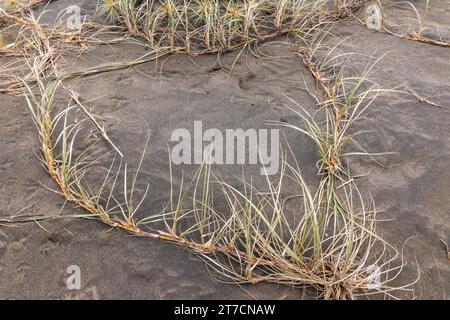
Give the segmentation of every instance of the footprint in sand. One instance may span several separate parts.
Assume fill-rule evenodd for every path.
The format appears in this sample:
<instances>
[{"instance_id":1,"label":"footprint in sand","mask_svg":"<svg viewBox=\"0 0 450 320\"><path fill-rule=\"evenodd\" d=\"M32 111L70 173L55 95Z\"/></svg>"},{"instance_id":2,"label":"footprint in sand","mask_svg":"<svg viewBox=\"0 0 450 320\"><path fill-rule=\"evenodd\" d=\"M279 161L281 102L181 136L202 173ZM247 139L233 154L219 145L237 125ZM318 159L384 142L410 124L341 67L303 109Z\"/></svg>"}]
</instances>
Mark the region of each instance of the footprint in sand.
<instances>
[{"instance_id":1,"label":"footprint in sand","mask_svg":"<svg viewBox=\"0 0 450 320\"><path fill-rule=\"evenodd\" d=\"M242 77L239 77L239 83L238 83L240 88L245 91L248 90L249 90L252 88L251 83L251 81L255 79L258 76L252 72L247 75Z\"/></svg>"},{"instance_id":2,"label":"footprint in sand","mask_svg":"<svg viewBox=\"0 0 450 320\"><path fill-rule=\"evenodd\" d=\"M13 161L8 159L3 161L0 164L0 171L8 170L11 166L13 163Z\"/></svg>"}]
</instances>

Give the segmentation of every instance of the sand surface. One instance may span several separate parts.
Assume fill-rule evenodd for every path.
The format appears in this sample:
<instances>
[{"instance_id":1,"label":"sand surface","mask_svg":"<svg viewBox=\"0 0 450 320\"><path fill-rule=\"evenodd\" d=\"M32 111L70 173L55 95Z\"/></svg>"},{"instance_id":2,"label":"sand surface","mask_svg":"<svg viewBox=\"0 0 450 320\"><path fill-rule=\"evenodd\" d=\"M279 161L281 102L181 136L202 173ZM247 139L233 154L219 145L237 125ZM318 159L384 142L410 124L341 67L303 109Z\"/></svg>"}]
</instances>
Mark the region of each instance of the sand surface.
<instances>
[{"instance_id":1,"label":"sand surface","mask_svg":"<svg viewBox=\"0 0 450 320\"><path fill-rule=\"evenodd\" d=\"M359 174L371 173L360 182L373 197L378 208L384 210L378 229L384 238L400 248L404 245L404 254L408 264L397 282L404 283L414 280L420 271L420 278L413 293L399 294L404 298L441 299L450 297L450 263L441 239L450 243L450 50L446 48L406 40L370 30L352 19L335 26L333 33L347 39L339 44L339 50L361 54L349 59L357 71L362 71L367 64L384 55L371 77L387 89L405 85L417 93L443 106L439 108L420 102L410 94L394 93L375 101L357 126L374 132L360 138L360 144L374 152L395 151L396 155L383 157L384 167L366 159L355 159L353 164ZM310 75L284 37L249 52L224 54L219 61L216 56L205 56L194 59L181 55L123 70L68 81L67 85L79 92L82 101L94 100L87 103L108 128L108 134L124 154L131 169L136 167L149 134L149 143L138 184L138 191L143 191L148 182L150 190L143 209L147 212L159 212L166 203L170 187L168 144L173 130L180 128L192 130L194 121L202 120L205 128L267 128L267 121L282 121L292 123L299 122L283 105L291 98L309 110L314 110L315 102L304 87L315 87ZM262 284L239 286L223 284L212 279L202 261L192 254L174 246L112 230L97 221L73 219L57 219L14 226L0 226L0 298L103 299L300 299L305 297L303 291L284 286ZM38 139L26 104L23 98L0 95L0 216L19 212L50 215L83 213L49 190L55 186L37 159ZM94 65L103 61L120 61L143 55L145 48L124 43L99 47L77 59L67 57L67 69L77 69ZM317 154L311 142L299 133L283 130L309 181L315 182ZM432 34L445 36L446 26L450 27L450 7L445 0L433 1L426 20ZM65 283L67 267L74 264L80 266L82 277L82 290L69 291ZM180 186L181 169L188 178L195 170L194 166L174 167L174 186ZM240 166L218 166L218 174L227 177L240 172ZM405 12L405 8L391 8L389 17L393 22ZM48 7L57 10L71 1L56 1ZM260 166L248 166L248 172L258 176ZM78 1L87 12L92 9L87 1ZM62 95L56 99L62 104L68 100ZM433 33L433 26L439 26L439 33ZM264 186L260 176L255 183Z\"/></svg>"}]
</instances>

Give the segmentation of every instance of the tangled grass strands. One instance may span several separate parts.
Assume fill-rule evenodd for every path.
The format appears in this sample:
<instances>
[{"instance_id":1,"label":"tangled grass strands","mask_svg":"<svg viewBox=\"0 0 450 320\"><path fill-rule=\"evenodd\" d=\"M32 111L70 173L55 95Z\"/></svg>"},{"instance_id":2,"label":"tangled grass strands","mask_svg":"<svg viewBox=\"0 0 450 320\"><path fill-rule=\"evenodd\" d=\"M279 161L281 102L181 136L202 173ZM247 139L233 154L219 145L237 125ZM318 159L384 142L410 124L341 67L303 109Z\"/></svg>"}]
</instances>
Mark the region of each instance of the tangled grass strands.
<instances>
[{"instance_id":1,"label":"tangled grass strands","mask_svg":"<svg viewBox=\"0 0 450 320\"><path fill-rule=\"evenodd\" d=\"M186 42L177 47L175 42L170 42L165 45L157 44L152 40L149 45L151 52L139 58L127 61L108 63L61 75L61 79L66 79L87 76L105 72L118 70L153 61L157 58L176 53L183 53L194 57L207 54L222 54L257 43L261 43L269 41L285 35L315 28L321 24L316 15L306 15L296 24L282 27L270 33L264 34L260 34L256 37L252 37L244 38L238 42L227 41L228 46L211 46L196 50L192 50L192 45ZM365 1L353 0L348 3L335 12L328 13L320 18L326 21L334 21L345 18L350 16L352 12L360 8ZM148 37L138 32L133 26L131 34L148 40ZM132 1L126 3L128 10L131 10L129 6L134 2Z\"/></svg>"},{"instance_id":2,"label":"tangled grass strands","mask_svg":"<svg viewBox=\"0 0 450 320\"><path fill-rule=\"evenodd\" d=\"M389 264L397 257L384 261L384 250L395 250L375 234L375 210L366 209L361 195L353 183L340 186L339 193L335 187L336 181L333 174L326 175L319 184L317 191L313 192L303 179L299 169L283 159L279 182L273 182L267 177L268 193L261 193L249 182L242 178L244 188L241 190L215 178L209 164L202 165L187 188L180 190L177 203L170 199L169 211L136 219L136 212L143 202L147 192L137 201L133 196L137 177L142 159L130 185L127 176L127 164L124 168L124 201L117 200L113 194L120 171L113 175L112 164L100 188L93 190L85 185L83 163L89 163L79 156L75 157L76 137L85 121L69 124L68 115L74 107L67 108L55 114L53 99L59 82L51 81L45 84L36 71L39 94L34 94L30 86L27 100L40 137L43 163L57 184L66 200L73 203L111 227L124 230L133 234L166 241L183 247L201 256L216 273L238 283L249 283L270 282L298 286L310 286L316 288L325 299L352 299L368 290L382 292L390 290L390 273L402 267L390 268ZM295 182L303 202L297 213L299 223L293 226L284 213L282 194L285 177ZM382 281L371 283L373 264L388 276ZM225 199L226 207L219 212L213 201L219 197ZM151 231L157 221L164 221L165 228ZM384 248L380 256L371 252L378 246ZM106 186L112 182L109 194L105 197ZM56 128L58 124L62 125L61 133L57 134ZM355 207L361 207L360 212Z\"/></svg>"},{"instance_id":3,"label":"tangled grass strands","mask_svg":"<svg viewBox=\"0 0 450 320\"><path fill-rule=\"evenodd\" d=\"M53 64L54 60L58 55L49 38L47 33L38 21L40 19L35 19L33 15L26 17L10 14L0 7L0 19L4 19L19 26L20 28L18 39L23 38L28 47L23 50L22 54L26 62L27 63L31 63L28 57L32 57L33 63L34 64L31 72L19 79L12 80L0 89L0 93L15 95L21 94L21 90L23 87L23 83L32 83L34 75L37 71L39 75L43 74L49 66ZM28 30L31 34L28 38L25 34ZM32 52L27 52L31 50Z\"/></svg>"},{"instance_id":4,"label":"tangled grass strands","mask_svg":"<svg viewBox=\"0 0 450 320\"><path fill-rule=\"evenodd\" d=\"M328 1L319 1L312 3L307 3L302 1L284 0L271 1L263 0L251 0L243 2L235 1L223 2L216 0L193 0L189 1L167 0L160 1L150 0L137 2L133 0L105 0L99 11L107 13L114 23L123 24L133 36L141 37L147 40L151 46L162 47L182 47L187 54L195 55L219 52L240 47L253 42L269 40L302 28L307 28L328 21L343 19L362 6L365 0L347 0L339 3L338 7L333 11L328 10Z\"/></svg>"},{"instance_id":5,"label":"tangled grass strands","mask_svg":"<svg viewBox=\"0 0 450 320\"><path fill-rule=\"evenodd\" d=\"M172 187L168 208L159 213L146 215L141 219L137 213L147 196L148 187L139 200L135 194L137 178L144 156L140 160L137 171L130 180L127 164L116 169L113 161L100 186L92 188L86 180L95 155L86 151L79 153L77 140L89 118L76 122L70 122L70 115L77 106L70 106L60 111L55 108L54 97L62 79L67 79L68 75L59 76L54 64L47 64L45 49L39 56L29 61L30 77L22 80L22 86L27 89L26 99L40 138L42 163L56 183L62 196L87 212L87 217L97 218L110 227L124 230L132 234L173 243L194 252L205 260L216 274L236 283L250 283L269 282L294 286L308 286L316 289L323 299L352 299L360 295L383 293L389 295L392 290L409 290L409 285L397 287L391 285L405 264L392 266L401 255L376 234L376 211L373 204L367 205L340 159L351 154L343 152L352 137L347 134L348 128L372 102L370 92L377 92L376 88L360 91L360 83L367 80L365 75L355 81L356 89L346 90L347 84L338 71L338 79L324 81L324 85L336 96L332 103L336 108L326 108L328 128L324 131L314 119L299 113L307 129L301 129L315 141L322 157L320 183L312 188L303 178L299 166L290 164L285 155L282 160L282 169L277 180L266 178L267 190L258 190L251 182L242 177L242 189L231 185L215 177L210 165L204 162L186 188L181 187L177 203L173 199ZM189 54L198 52L187 46L173 47L177 42L176 32L178 25L172 22L168 46L157 48L148 55L127 63L108 64L68 76L80 76L117 69L150 61L176 50ZM286 179L295 183L295 197L302 201L296 208L294 223L287 218L283 187ZM250 37L251 30L255 31L254 8L248 7L245 12L248 19L243 30ZM214 44L214 36L204 42L206 52L223 49ZM121 184L122 200L115 196L116 187ZM310 53L311 71L319 66ZM225 206L215 206L216 198L224 200ZM204 8L202 19L209 21L205 13L213 10ZM128 7L128 15L135 15L134 7ZM134 20L129 20L127 28L135 28ZM281 25L284 19L278 18L276 24ZM213 34L213 24L207 35ZM164 10L173 10L170 6ZM190 27L188 22L183 27Z\"/></svg>"},{"instance_id":6,"label":"tangled grass strands","mask_svg":"<svg viewBox=\"0 0 450 320\"><path fill-rule=\"evenodd\" d=\"M151 61L156 57L177 53L184 53L194 56L206 54L221 54L256 43L265 42L286 34L301 32L321 24L325 21L334 21L348 17L354 11L362 6L365 0L346 0L334 11L326 11L325 6L326 2L320 1L311 6L301 3L296 4L296 8L291 7L288 11L295 15L295 19L291 17L282 19L290 22L283 26L279 24L277 28L268 28L266 33L258 32L255 28L255 35L250 36L246 30L245 36L237 36L235 41L230 38L219 45L198 46L194 51L192 41L194 34L198 33L197 29L188 32L188 37L191 42L182 40L178 41L170 41L165 44L158 42L150 41L151 52L139 58L129 61L108 63L63 75L61 79L66 79L91 75L99 73L127 68ZM84 22L78 30L66 31L59 23L50 30L45 30L32 15L12 14L0 8L0 19L11 21L22 27L21 35L27 31L31 31L31 43L28 36L22 35L31 47L32 51L40 55L40 64L41 74L62 55L69 50L68 46L75 45L80 47L80 53L89 50L89 44L96 44L115 43L124 40L128 37L119 37L110 41L99 40L97 36L99 32L116 29L121 31L124 27L120 25L103 25L93 22ZM143 9L151 10L148 5L156 6L159 1L147 1L136 8L136 1L114 0L107 7L115 3L114 7L119 9L120 17L124 16L126 29L134 36L150 40L136 26L144 20L136 14L150 14ZM244 11L247 19L255 19L253 11L260 6L260 10L265 11L277 8L278 15L285 11L291 1L281 1L274 7L265 0L261 2L251 0L246 6ZM0 88L0 93L19 95L23 89L22 81L14 79ZM219 25L207 30L224 30L223 19L204 17L207 21L216 21ZM256 23L244 22L245 27L239 27L243 22L238 18L240 22L234 28L250 29L249 25L256 27ZM175 5L175 1L168 0L163 6L166 10ZM31 85L34 79L28 74L23 78ZM192 21L185 21L185 28L192 28ZM99 30L92 36L85 36L90 30ZM227 8L227 14L232 14L228 11L237 9L230 4ZM185 3L183 11L187 14L189 4ZM212 14L209 9L204 9L204 14ZM266 25L267 21L261 20L258 25ZM224 37L210 36L211 39L219 39ZM185 38L173 35L174 39L183 39ZM161 30L157 29L162 33L166 32L165 27ZM185 19L194 19L191 15ZM182 19L178 14L175 19ZM26 55L31 56L30 51ZM194 18L196 22L199 17ZM198 16L196 12L193 16ZM177 22L177 26L181 23Z\"/></svg>"},{"instance_id":7,"label":"tangled grass strands","mask_svg":"<svg viewBox=\"0 0 450 320\"><path fill-rule=\"evenodd\" d=\"M52 28L44 27L39 23L40 17L36 18L31 14L17 14L9 13L0 7L0 21L5 21L10 28L14 27L19 29L18 34L14 43L9 44L5 51L0 48L0 54L9 55L14 55L21 58L23 66L29 64L31 60L38 61L38 69L41 75L46 74L46 70L58 61L61 56L70 53L82 54L90 50L92 45L100 45L117 43L128 40L122 36L111 39L101 39L101 35L105 34L110 31L117 31L122 28L119 26L103 25L93 22L85 22L80 25L78 29L72 30L65 28L62 20L59 20ZM0 88L1 93L12 95L21 95L24 81L31 85L35 80L32 73L21 76L19 80L15 75L17 70L9 70L11 75L9 81L2 82ZM18 62L17 71L22 72Z\"/></svg>"}]
</instances>

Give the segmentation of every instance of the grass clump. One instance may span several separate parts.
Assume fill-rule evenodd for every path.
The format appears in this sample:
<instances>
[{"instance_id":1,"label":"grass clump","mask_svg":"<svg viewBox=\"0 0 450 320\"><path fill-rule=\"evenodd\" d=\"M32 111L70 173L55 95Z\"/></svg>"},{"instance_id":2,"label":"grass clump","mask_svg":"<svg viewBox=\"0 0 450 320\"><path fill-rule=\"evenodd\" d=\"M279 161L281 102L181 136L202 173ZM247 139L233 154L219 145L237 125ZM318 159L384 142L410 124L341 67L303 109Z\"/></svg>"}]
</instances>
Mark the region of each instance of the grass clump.
<instances>
[{"instance_id":1,"label":"grass clump","mask_svg":"<svg viewBox=\"0 0 450 320\"><path fill-rule=\"evenodd\" d=\"M100 6L100 12L104 12L113 22L125 25L131 34L147 39L151 46L179 48L191 54L198 54L215 52L237 48L256 41L268 39L319 24L326 20L337 18L361 6L364 1L358 0L335 1L335 7L330 10L328 1L278 0L274 1L262 0L230 1L208 0L192 0L188 1L174 0L105 0Z\"/></svg>"}]
</instances>

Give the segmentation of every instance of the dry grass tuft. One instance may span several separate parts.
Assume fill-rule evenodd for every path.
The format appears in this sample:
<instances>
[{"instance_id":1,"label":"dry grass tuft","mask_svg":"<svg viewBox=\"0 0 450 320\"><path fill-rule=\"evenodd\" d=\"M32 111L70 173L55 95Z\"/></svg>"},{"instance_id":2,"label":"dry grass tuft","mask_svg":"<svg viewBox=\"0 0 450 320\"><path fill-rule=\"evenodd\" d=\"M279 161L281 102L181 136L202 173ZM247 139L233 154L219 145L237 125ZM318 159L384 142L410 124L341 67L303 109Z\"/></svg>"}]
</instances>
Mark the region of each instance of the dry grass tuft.
<instances>
[{"instance_id":1,"label":"dry grass tuft","mask_svg":"<svg viewBox=\"0 0 450 320\"><path fill-rule=\"evenodd\" d=\"M107 15L111 21L125 26L132 35L146 39L152 47L177 48L178 51L184 51L192 55L221 52L238 48L256 41L262 41L275 38L281 35L303 30L330 20L341 19L362 5L366 1L360 0L347 0L336 2L335 7L329 9L329 1L320 0L316 1L280 0L273 1L263 0L233 1L205 0L191 0L187 1L171 0L148 0L144 1L126 0L104 0L99 10Z\"/></svg>"}]
</instances>

